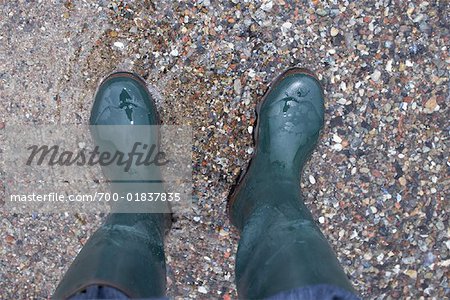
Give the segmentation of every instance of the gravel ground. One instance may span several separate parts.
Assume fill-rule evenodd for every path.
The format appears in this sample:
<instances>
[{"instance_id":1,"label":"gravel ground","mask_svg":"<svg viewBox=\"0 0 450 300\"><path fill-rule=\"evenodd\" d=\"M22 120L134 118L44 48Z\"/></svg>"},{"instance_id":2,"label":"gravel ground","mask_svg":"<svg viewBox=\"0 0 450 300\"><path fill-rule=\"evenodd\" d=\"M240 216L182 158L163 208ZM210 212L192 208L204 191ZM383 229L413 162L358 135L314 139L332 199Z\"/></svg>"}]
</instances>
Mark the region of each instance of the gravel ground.
<instances>
[{"instance_id":1,"label":"gravel ground","mask_svg":"<svg viewBox=\"0 0 450 300\"><path fill-rule=\"evenodd\" d=\"M158 92L158 103L164 123L191 125L194 131L193 175L194 185L192 213L180 215L167 239L168 295L177 298L236 298L233 270L238 234L230 225L225 213L227 194L241 168L245 168L253 150L251 133L255 119L254 108L269 82L283 69L295 65L310 68L318 74L326 90L326 125L322 139L305 172L301 185L310 207L356 288L366 299L448 299L450 295L449 279L450 251L449 206L449 31L449 3L445 1L291 1L146 1L21 1L1 1L0 36L0 129L14 124L87 123L93 94L100 79L114 70L132 70L143 76ZM14 215L2 210L0 236L0 299L44 299L50 296L59 280L87 239L105 216L84 214L32 214Z\"/></svg>"}]
</instances>

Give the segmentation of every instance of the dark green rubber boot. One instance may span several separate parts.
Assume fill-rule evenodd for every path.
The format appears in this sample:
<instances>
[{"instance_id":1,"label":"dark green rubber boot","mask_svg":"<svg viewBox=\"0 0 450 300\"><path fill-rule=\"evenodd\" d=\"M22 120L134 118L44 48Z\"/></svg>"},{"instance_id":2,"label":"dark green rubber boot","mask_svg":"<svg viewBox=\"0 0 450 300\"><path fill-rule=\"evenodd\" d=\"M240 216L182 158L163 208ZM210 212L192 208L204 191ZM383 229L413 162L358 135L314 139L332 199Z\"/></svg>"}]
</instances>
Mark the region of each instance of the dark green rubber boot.
<instances>
[{"instance_id":1,"label":"dark green rubber boot","mask_svg":"<svg viewBox=\"0 0 450 300\"><path fill-rule=\"evenodd\" d=\"M324 122L324 108L323 91L319 82L311 72L303 69L295 68L286 71L273 82L257 108L258 119L255 134L256 149L246 173L242 174L229 199L228 210L231 221L240 231L241 235L236 262L236 281L239 297L243 299L259 299L268 297L284 291L316 285L329 285L351 291L353 289L329 244L319 229L301 197L300 180L302 168L315 148Z\"/></svg>"},{"instance_id":2,"label":"dark green rubber boot","mask_svg":"<svg viewBox=\"0 0 450 300\"><path fill-rule=\"evenodd\" d=\"M101 286L116 289L131 298L144 298L161 297L165 295L166 287L166 274L164 248L164 236L171 223L171 214L166 212L152 213L121 213L125 207L119 204L111 210L119 213L110 213L103 225L91 236L78 255L61 281L54 294L53 299L66 299L84 291L91 286ZM136 75L124 72L112 74L102 82L96 94L90 120L91 125L130 125L126 131L120 126L91 126L91 132L96 142L104 146L107 140L111 148L119 149L125 144L124 140L133 140L133 128L140 129L149 127L137 125L159 125L160 123L155 104L148 91L145 82ZM148 168L144 170L132 169L127 172L118 170L104 165L102 169L108 179L117 175L120 179L120 183L111 180L113 193L127 190L133 182L126 183L143 175L153 178L160 175L159 170ZM158 135L155 131L148 139L148 143L158 143ZM150 192L163 192L162 184L151 187ZM111 127L117 136L111 135Z\"/></svg>"}]
</instances>

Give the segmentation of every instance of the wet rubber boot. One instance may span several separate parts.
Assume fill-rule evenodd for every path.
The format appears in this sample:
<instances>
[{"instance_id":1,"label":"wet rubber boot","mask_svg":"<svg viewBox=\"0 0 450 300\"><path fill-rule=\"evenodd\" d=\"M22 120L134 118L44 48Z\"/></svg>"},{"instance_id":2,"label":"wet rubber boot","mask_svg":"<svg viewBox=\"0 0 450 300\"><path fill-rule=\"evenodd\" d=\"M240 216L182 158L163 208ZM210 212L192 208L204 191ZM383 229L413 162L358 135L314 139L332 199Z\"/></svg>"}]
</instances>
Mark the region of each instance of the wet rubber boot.
<instances>
[{"instance_id":1,"label":"wet rubber boot","mask_svg":"<svg viewBox=\"0 0 450 300\"><path fill-rule=\"evenodd\" d=\"M239 297L243 299L260 299L270 297L278 293L305 287L324 286L343 290L352 293L353 289L328 242L321 232L303 201L300 189L300 179L302 168L315 148L324 122L324 103L322 86L311 72L298 68L293 68L286 71L273 82L257 108L257 124L255 132L255 152L246 173L241 175L229 198L228 211L231 222L239 229L241 236L236 259L236 282Z\"/></svg>"},{"instance_id":2,"label":"wet rubber boot","mask_svg":"<svg viewBox=\"0 0 450 300\"><path fill-rule=\"evenodd\" d=\"M167 211L160 213L110 213L105 222L89 239L80 252L59 284L54 294L53 299L65 299L82 296L83 292L93 287L113 289L120 292L130 298L151 298L164 297L166 290L166 274L164 248L164 234L170 228L171 220L171 213ZM138 128L145 128L136 125L160 125L160 123L155 104L146 86L145 82L136 75L124 72L112 74L103 81L97 90L90 120L90 125L107 125L105 128L121 128L109 125L134 125ZM123 134L127 131L116 130L117 137L108 136L109 130L104 131L97 129L102 127L92 126L91 132L97 143L102 139L109 139L112 145L119 148L124 139ZM113 180L112 190L116 192L120 191L126 186L122 182L116 186ZM111 176L117 171L104 167L102 169L106 177ZM148 137L149 143L159 141L156 134ZM148 176L160 176L157 170L150 170ZM157 185L151 189L162 191L162 185ZM112 211L122 211L120 205L112 208ZM135 175L130 175L129 179L133 179ZM130 174L124 173L125 179Z\"/></svg>"}]
</instances>

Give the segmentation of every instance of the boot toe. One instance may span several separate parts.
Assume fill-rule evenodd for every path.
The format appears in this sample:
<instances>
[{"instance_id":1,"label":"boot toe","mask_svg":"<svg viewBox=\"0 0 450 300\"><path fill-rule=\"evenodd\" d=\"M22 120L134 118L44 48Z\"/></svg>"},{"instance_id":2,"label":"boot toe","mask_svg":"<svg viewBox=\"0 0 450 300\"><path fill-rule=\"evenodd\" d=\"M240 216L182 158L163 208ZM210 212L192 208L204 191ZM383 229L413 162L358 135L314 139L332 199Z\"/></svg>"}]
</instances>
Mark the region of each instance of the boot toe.
<instances>
[{"instance_id":1,"label":"boot toe","mask_svg":"<svg viewBox=\"0 0 450 300\"><path fill-rule=\"evenodd\" d=\"M292 164L296 156L303 153L305 157L315 145L324 122L324 101L322 88L318 80L310 74L302 72L293 72L289 70L276 79L266 94L260 105L258 113L258 123L256 136L257 147L264 153L270 153L270 160L280 162L284 165L288 164Z\"/></svg>"},{"instance_id":2,"label":"boot toe","mask_svg":"<svg viewBox=\"0 0 450 300\"><path fill-rule=\"evenodd\" d=\"M118 73L113 73L102 82L97 91L90 119L90 125L155 125L159 124L159 120L154 102L145 84L138 76L131 73L120 72Z\"/></svg>"},{"instance_id":3,"label":"boot toe","mask_svg":"<svg viewBox=\"0 0 450 300\"><path fill-rule=\"evenodd\" d=\"M265 97L264 101L261 104L259 115L264 118L264 112L268 116L286 118L298 112L303 115L306 113L305 106L310 107L309 112L317 115L319 121L323 122L324 116L324 103L323 90L321 84L316 78L309 74L300 72L286 75L275 81Z\"/></svg>"}]
</instances>

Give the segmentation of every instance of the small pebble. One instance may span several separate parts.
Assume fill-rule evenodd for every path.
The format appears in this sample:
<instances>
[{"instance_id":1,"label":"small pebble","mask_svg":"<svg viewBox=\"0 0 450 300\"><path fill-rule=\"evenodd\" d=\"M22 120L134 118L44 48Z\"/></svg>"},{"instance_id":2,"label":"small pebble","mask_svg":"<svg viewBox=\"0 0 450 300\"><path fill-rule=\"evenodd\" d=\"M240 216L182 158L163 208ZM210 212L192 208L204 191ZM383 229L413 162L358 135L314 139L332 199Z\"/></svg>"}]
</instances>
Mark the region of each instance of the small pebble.
<instances>
[{"instance_id":1,"label":"small pebble","mask_svg":"<svg viewBox=\"0 0 450 300\"><path fill-rule=\"evenodd\" d=\"M330 35L333 37L337 36L339 32L339 30L337 28L333 27L332 27L330 31Z\"/></svg>"},{"instance_id":2,"label":"small pebble","mask_svg":"<svg viewBox=\"0 0 450 300\"><path fill-rule=\"evenodd\" d=\"M124 47L124 43L120 42L117 41L116 43L115 41L113 45L118 48L121 49L125 48Z\"/></svg>"},{"instance_id":3,"label":"small pebble","mask_svg":"<svg viewBox=\"0 0 450 300\"><path fill-rule=\"evenodd\" d=\"M413 279L416 279L417 277L417 271L413 270L406 270L404 273L408 276Z\"/></svg>"},{"instance_id":4,"label":"small pebble","mask_svg":"<svg viewBox=\"0 0 450 300\"><path fill-rule=\"evenodd\" d=\"M371 76L372 80L375 80L373 81L378 82L381 76L381 72L379 70L375 70L372 74Z\"/></svg>"}]
</instances>

